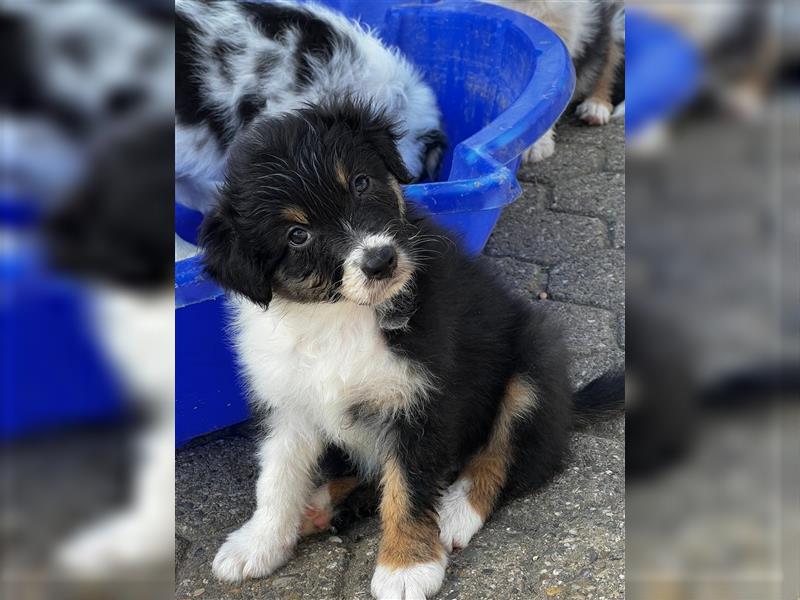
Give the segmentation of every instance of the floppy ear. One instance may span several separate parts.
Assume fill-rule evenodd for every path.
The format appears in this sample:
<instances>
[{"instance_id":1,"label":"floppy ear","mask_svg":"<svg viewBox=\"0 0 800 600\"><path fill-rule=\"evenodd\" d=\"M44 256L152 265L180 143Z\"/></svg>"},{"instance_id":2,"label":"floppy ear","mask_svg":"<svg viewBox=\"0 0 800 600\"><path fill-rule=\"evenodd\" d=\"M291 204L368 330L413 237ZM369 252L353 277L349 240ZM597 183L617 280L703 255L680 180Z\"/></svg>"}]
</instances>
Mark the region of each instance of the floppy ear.
<instances>
[{"instance_id":1,"label":"floppy ear","mask_svg":"<svg viewBox=\"0 0 800 600\"><path fill-rule=\"evenodd\" d=\"M396 137L391 128L387 126L383 128L371 131L369 137L369 144L373 149L381 158L386 166L392 174L400 183L405 184L411 183L414 179L413 175L409 172L404 163L397 148Z\"/></svg>"},{"instance_id":2,"label":"floppy ear","mask_svg":"<svg viewBox=\"0 0 800 600\"><path fill-rule=\"evenodd\" d=\"M199 237L199 241L204 250L204 263L206 272L218 282L223 288L242 294L266 310L272 298L271 280L275 265L267 262L248 251L244 243L234 229L233 216L229 209L219 206L204 219Z\"/></svg>"}]
</instances>

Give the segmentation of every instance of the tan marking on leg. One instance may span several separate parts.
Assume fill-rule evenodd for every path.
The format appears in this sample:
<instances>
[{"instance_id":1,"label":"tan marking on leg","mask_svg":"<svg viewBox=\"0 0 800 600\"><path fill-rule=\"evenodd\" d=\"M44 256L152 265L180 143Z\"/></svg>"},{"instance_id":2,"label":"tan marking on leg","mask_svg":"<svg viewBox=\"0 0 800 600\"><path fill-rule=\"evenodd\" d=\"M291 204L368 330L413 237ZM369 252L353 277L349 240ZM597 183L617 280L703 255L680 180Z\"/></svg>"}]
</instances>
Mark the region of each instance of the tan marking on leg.
<instances>
[{"instance_id":1,"label":"tan marking on leg","mask_svg":"<svg viewBox=\"0 0 800 600\"><path fill-rule=\"evenodd\" d=\"M335 506L339 504L351 494L360 484L359 480L355 477L348 477L346 478L334 479L328 483L328 487L332 505Z\"/></svg>"},{"instance_id":2,"label":"tan marking on leg","mask_svg":"<svg viewBox=\"0 0 800 600\"><path fill-rule=\"evenodd\" d=\"M345 168L341 162L337 162L335 171L337 180L340 184L346 188L349 188L347 174Z\"/></svg>"},{"instance_id":3,"label":"tan marking on leg","mask_svg":"<svg viewBox=\"0 0 800 600\"><path fill-rule=\"evenodd\" d=\"M434 515L411 515L409 492L404 472L395 459L390 458L385 465L381 482L382 492L380 510L383 532L378 558L378 564L391 569L398 569L430 561L439 561L444 553L439 537L437 521Z\"/></svg>"},{"instance_id":4,"label":"tan marking on leg","mask_svg":"<svg viewBox=\"0 0 800 600\"><path fill-rule=\"evenodd\" d=\"M396 178L390 176L389 183L391 188L397 197L399 209L401 216L405 214L405 199L401 188L399 183Z\"/></svg>"},{"instance_id":5,"label":"tan marking on leg","mask_svg":"<svg viewBox=\"0 0 800 600\"><path fill-rule=\"evenodd\" d=\"M607 58L600 75L587 100L592 100L606 106L610 113L613 108L611 101L612 92L617 73L617 68L623 56L619 44L612 40L609 43Z\"/></svg>"},{"instance_id":6,"label":"tan marking on leg","mask_svg":"<svg viewBox=\"0 0 800 600\"><path fill-rule=\"evenodd\" d=\"M487 444L471 459L461 476L472 479L472 488L469 493L469 502L484 521L488 518L502 489L505 484L512 453L511 441L514 421L526 415L536 408L537 402L535 391L531 383L520 376L515 376L509 383L502 401Z\"/></svg>"},{"instance_id":7,"label":"tan marking on leg","mask_svg":"<svg viewBox=\"0 0 800 600\"><path fill-rule=\"evenodd\" d=\"M308 225L309 223L308 217L304 211L297 207L290 206L283 209L282 213L285 219L301 224Z\"/></svg>"}]
</instances>

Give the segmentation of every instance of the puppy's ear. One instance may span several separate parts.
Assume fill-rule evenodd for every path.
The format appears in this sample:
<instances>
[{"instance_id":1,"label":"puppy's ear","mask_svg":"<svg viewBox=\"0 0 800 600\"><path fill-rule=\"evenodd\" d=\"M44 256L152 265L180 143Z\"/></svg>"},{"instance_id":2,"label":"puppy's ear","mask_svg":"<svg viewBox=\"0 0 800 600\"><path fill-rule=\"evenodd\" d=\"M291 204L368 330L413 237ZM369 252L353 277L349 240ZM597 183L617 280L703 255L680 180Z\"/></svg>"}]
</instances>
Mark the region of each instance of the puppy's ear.
<instances>
[{"instance_id":1,"label":"puppy's ear","mask_svg":"<svg viewBox=\"0 0 800 600\"><path fill-rule=\"evenodd\" d=\"M230 210L218 205L204 220L199 237L199 241L204 250L204 263L206 271L212 277L225 289L242 294L266 310L272 298L271 279L275 266L251 254L235 230L233 216Z\"/></svg>"},{"instance_id":2,"label":"puppy's ear","mask_svg":"<svg viewBox=\"0 0 800 600\"><path fill-rule=\"evenodd\" d=\"M437 128L424 132L418 139L423 146L422 153L422 162L425 173L430 181L437 181L441 167L442 160L447 147L447 138L443 130Z\"/></svg>"},{"instance_id":3,"label":"puppy's ear","mask_svg":"<svg viewBox=\"0 0 800 600\"><path fill-rule=\"evenodd\" d=\"M403 161L397 148L396 139L396 135L388 128L371 131L369 138L369 143L374 150L380 157L388 169L392 174L400 183L405 184L411 183L414 179L413 175L409 172Z\"/></svg>"}]
</instances>

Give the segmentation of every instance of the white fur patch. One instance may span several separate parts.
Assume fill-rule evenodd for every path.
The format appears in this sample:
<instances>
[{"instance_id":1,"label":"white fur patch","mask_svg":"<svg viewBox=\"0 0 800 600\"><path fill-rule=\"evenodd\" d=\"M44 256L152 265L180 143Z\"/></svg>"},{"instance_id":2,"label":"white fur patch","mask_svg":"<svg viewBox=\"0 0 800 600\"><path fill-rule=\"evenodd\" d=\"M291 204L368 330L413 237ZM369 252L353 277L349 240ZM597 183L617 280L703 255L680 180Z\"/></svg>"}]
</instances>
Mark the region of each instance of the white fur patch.
<instances>
[{"instance_id":1,"label":"white fur patch","mask_svg":"<svg viewBox=\"0 0 800 600\"><path fill-rule=\"evenodd\" d=\"M313 486L312 478L323 449L322 437L315 428L291 412L277 409L270 416L271 432L259 448L261 471L256 487L256 509L251 519L238 530L230 534L213 561L212 570L215 576L224 581L235 582L252 577L262 577L268 575L287 561L298 539L304 506Z\"/></svg>"},{"instance_id":2,"label":"white fur patch","mask_svg":"<svg viewBox=\"0 0 800 600\"><path fill-rule=\"evenodd\" d=\"M397 247L392 237L384 234L367 235L358 241L344 263L341 291L343 296L351 301L361 305L373 306L389 299L400 291L408 284L413 273L413 267L408 257L401 249ZM397 254L397 264L394 275L390 278L383 280L370 280L363 272L361 268L365 251L374 248L378 248L384 246L392 246Z\"/></svg>"},{"instance_id":3,"label":"white fur patch","mask_svg":"<svg viewBox=\"0 0 800 600\"><path fill-rule=\"evenodd\" d=\"M604 125L608 123L611 117L611 111L610 107L607 103L590 98L580 104L576 109L576 115L582 120L588 124L593 125Z\"/></svg>"},{"instance_id":4,"label":"white fur patch","mask_svg":"<svg viewBox=\"0 0 800 600\"><path fill-rule=\"evenodd\" d=\"M393 570L381 565L376 567L371 583L371 591L374 597L379 600L424 600L434 595L440 588L443 583L447 559L444 555L441 560L437 562L422 563L411 567Z\"/></svg>"},{"instance_id":5,"label":"white fur patch","mask_svg":"<svg viewBox=\"0 0 800 600\"><path fill-rule=\"evenodd\" d=\"M617 105L613 112L611 116L612 119L620 119L625 117L625 101L623 101Z\"/></svg>"},{"instance_id":6,"label":"white fur patch","mask_svg":"<svg viewBox=\"0 0 800 600\"><path fill-rule=\"evenodd\" d=\"M326 483L317 488L311 495L307 503L305 508L300 531L301 535L311 535L327 528L333 515L333 506L329 488L329 484Z\"/></svg>"},{"instance_id":7,"label":"white fur patch","mask_svg":"<svg viewBox=\"0 0 800 600\"><path fill-rule=\"evenodd\" d=\"M539 162L553 155L555 150L554 132L551 128L543 134L523 155L523 161L527 163L534 163Z\"/></svg>"},{"instance_id":8,"label":"white fur patch","mask_svg":"<svg viewBox=\"0 0 800 600\"><path fill-rule=\"evenodd\" d=\"M483 520L468 500L468 496L473 484L470 478L460 478L451 485L440 501L439 513L440 540L449 553L455 548L465 548L473 536L483 525Z\"/></svg>"},{"instance_id":9,"label":"white fur patch","mask_svg":"<svg viewBox=\"0 0 800 600\"><path fill-rule=\"evenodd\" d=\"M212 572L218 579L228 582L239 582L245 579L263 577L268 575L281 566L289 559L294 545L294 540L281 539L266 533L256 516L244 525L244 526L230 534L215 557L212 566Z\"/></svg>"},{"instance_id":10,"label":"white fur patch","mask_svg":"<svg viewBox=\"0 0 800 600\"><path fill-rule=\"evenodd\" d=\"M350 410L357 404L364 403L368 408L388 415L401 411L413 411L417 402L424 401L433 385L430 376L422 366L393 353L388 346L378 324L374 309L349 302L302 304L275 297L267 311L244 299L236 300L235 341L240 363L256 403L282 409L346 448L367 474L375 472L385 445L378 431L367 430L365 425L353 421Z\"/></svg>"}]
</instances>

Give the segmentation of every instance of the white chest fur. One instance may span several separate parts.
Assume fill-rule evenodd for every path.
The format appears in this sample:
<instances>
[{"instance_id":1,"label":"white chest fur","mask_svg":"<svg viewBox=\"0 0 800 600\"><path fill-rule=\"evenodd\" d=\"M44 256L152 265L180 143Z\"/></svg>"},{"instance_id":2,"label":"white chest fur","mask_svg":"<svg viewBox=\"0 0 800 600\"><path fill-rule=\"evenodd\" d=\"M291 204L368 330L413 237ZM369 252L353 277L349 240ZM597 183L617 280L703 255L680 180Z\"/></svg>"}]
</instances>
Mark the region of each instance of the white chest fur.
<instances>
[{"instance_id":1,"label":"white chest fur","mask_svg":"<svg viewBox=\"0 0 800 600\"><path fill-rule=\"evenodd\" d=\"M301 304L274 298L267 312L246 300L235 301L235 339L240 362L256 402L262 402L311 422L330 439L356 450L369 451L364 429L353 425L350 409L360 403L369 409L390 413L411 408L424 397L431 384L426 372L418 365L393 353L387 345L377 323L373 309L347 302L328 304Z\"/></svg>"}]
</instances>

